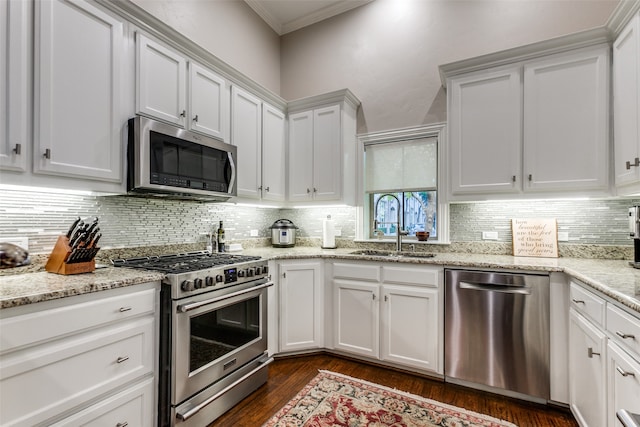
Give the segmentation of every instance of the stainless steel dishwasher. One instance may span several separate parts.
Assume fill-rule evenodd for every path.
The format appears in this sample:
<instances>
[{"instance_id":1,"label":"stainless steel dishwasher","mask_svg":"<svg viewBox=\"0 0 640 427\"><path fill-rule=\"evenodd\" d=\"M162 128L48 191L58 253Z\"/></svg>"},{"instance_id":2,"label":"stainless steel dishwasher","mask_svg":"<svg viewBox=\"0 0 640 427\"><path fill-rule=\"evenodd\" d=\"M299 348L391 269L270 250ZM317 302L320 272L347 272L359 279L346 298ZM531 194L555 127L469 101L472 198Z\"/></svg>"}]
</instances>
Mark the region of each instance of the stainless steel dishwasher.
<instances>
[{"instance_id":1,"label":"stainless steel dishwasher","mask_svg":"<svg viewBox=\"0 0 640 427\"><path fill-rule=\"evenodd\" d=\"M513 396L548 400L550 395L549 352L549 275L503 273L446 269L445 274L445 381L478 387L482 389Z\"/></svg>"}]
</instances>

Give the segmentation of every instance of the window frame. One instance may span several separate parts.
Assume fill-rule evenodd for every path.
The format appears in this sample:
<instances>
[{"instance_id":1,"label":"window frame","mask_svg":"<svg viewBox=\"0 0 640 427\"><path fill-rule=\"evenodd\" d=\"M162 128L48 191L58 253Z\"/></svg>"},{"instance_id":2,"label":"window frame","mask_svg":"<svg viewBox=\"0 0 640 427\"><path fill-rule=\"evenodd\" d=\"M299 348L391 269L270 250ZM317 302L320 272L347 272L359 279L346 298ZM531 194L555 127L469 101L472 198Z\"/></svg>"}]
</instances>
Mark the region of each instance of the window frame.
<instances>
[{"instance_id":1,"label":"window frame","mask_svg":"<svg viewBox=\"0 0 640 427\"><path fill-rule=\"evenodd\" d=\"M441 122L436 124L363 134L358 135L357 139L358 143L357 200L356 229L356 241L373 242L388 242L393 241L388 236L381 239L376 238L369 229L368 225L372 223L372 215L368 194L364 193L364 153L366 145L399 142L413 139L436 138L437 142L438 159L437 186L437 232L438 236L436 240L429 239L428 243L437 244L449 244L449 211L447 185L445 169L447 153L446 142L446 124ZM411 191L410 188L403 191Z\"/></svg>"}]
</instances>

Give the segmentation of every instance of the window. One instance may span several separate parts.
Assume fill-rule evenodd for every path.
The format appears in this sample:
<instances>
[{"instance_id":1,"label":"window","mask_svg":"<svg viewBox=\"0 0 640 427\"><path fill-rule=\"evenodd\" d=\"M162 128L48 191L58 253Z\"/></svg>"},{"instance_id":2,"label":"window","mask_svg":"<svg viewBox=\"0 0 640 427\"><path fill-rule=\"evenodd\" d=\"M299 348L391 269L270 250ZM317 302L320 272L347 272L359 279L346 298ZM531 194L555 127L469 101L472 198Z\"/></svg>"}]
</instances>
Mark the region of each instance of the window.
<instances>
[{"instance_id":1,"label":"window","mask_svg":"<svg viewBox=\"0 0 640 427\"><path fill-rule=\"evenodd\" d=\"M364 174L363 187L364 195L363 238L395 237L398 227L414 239L416 231L426 231L430 233L429 241L446 241L447 237L441 216L446 210L438 196L438 142L444 126L438 125L430 128L418 128L367 135L359 137L364 144Z\"/></svg>"}]
</instances>

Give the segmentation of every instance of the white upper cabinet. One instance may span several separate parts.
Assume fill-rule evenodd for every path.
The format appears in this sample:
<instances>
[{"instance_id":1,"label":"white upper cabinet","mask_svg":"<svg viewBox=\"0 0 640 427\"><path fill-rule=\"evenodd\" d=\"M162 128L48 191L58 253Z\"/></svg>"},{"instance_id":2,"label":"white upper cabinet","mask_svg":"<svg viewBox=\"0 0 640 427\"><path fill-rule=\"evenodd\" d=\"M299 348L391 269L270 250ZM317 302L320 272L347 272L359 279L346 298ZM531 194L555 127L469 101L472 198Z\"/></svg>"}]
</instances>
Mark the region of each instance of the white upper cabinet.
<instances>
[{"instance_id":1,"label":"white upper cabinet","mask_svg":"<svg viewBox=\"0 0 640 427\"><path fill-rule=\"evenodd\" d=\"M556 55L524 64L524 157L525 191L574 190L607 190L609 170L609 72L610 62L608 45L603 45L595 48L582 50L574 53Z\"/></svg>"},{"instance_id":2,"label":"white upper cabinet","mask_svg":"<svg viewBox=\"0 0 640 427\"><path fill-rule=\"evenodd\" d=\"M228 120L228 90L226 81L211 70L190 60L183 55L143 35L137 33L137 89L136 106L138 113L197 132L223 140L227 139L225 124Z\"/></svg>"},{"instance_id":3,"label":"white upper cabinet","mask_svg":"<svg viewBox=\"0 0 640 427\"><path fill-rule=\"evenodd\" d=\"M613 105L614 127L615 177L615 182L619 194L628 194L637 193L640 189L640 14L637 14L625 27L613 44Z\"/></svg>"},{"instance_id":4,"label":"white upper cabinet","mask_svg":"<svg viewBox=\"0 0 640 427\"><path fill-rule=\"evenodd\" d=\"M521 146L522 112L521 67L513 66L497 70L485 70L453 79L449 85L449 106L451 165L451 186L453 194L479 193L518 193L520 187L522 150Z\"/></svg>"},{"instance_id":5,"label":"white upper cabinet","mask_svg":"<svg viewBox=\"0 0 640 427\"><path fill-rule=\"evenodd\" d=\"M80 0L69 1L52 0L36 2L35 26L36 30L34 64L35 68L34 141L34 173L48 174L79 177L89 179L118 182L122 180L122 157L121 128L124 122L120 97L123 49L123 23L91 4Z\"/></svg>"},{"instance_id":6,"label":"white upper cabinet","mask_svg":"<svg viewBox=\"0 0 640 427\"><path fill-rule=\"evenodd\" d=\"M286 118L283 112L268 104L263 103L262 120L263 130L262 134L263 138L262 149L262 198L265 200L283 202L286 197Z\"/></svg>"},{"instance_id":7,"label":"white upper cabinet","mask_svg":"<svg viewBox=\"0 0 640 427\"><path fill-rule=\"evenodd\" d=\"M610 144L609 137L609 48L605 43L594 46L488 68L480 68L475 60L442 66L451 76L447 78L448 93L450 189L451 200L475 200L516 195L542 196L595 194L606 195L610 192L609 173Z\"/></svg>"},{"instance_id":8,"label":"white upper cabinet","mask_svg":"<svg viewBox=\"0 0 640 427\"><path fill-rule=\"evenodd\" d=\"M31 72L29 65L30 50L29 43L31 2L19 0L7 0L0 2L0 28L5 36L0 43L0 169L26 171L27 165L27 157L30 151L28 112L29 104L29 88Z\"/></svg>"},{"instance_id":9,"label":"white upper cabinet","mask_svg":"<svg viewBox=\"0 0 640 427\"><path fill-rule=\"evenodd\" d=\"M237 163L238 175L237 182L237 196L255 199L260 198L262 172L261 167L262 125L262 100L235 86L232 87L231 116L232 120L231 141L238 148L237 155Z\"/></svg>"},{"instance_id":10,"label":"white upper cabinet","mask_svg":"<svg viewBox=\"0 0 640 427\"><path fill-rule=\"evenodd\" d=\"M289 162L288 166L289 174L288 201L296 203L305 202L341 202L347 204L355 204L356 132L356 111L360 103L347 89L315 97L289 102L289 139L288 144Z\"/></svg>"}]
</instances>

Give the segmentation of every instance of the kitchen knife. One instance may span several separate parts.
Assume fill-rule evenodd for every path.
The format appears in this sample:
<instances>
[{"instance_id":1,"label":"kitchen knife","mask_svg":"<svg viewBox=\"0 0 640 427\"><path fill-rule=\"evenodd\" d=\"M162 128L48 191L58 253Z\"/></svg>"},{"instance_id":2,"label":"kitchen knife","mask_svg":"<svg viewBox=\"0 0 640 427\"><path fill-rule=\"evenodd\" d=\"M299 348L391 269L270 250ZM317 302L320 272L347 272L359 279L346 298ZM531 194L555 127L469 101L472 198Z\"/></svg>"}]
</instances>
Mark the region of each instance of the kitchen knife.
<instances>
[{"instance_id":1,"label":"kitchen knife","mask_svg":"<svg viewBox=\"0 0 640 427\"><path fill-rule=\"evenodd\" d=\"M90 233L86 239L85 239L83 247L91 247L93 241L101 228L97 227L91 232Z\"/></svg>"},{"instance_id":2,"label":"kitchen knife","mask_svg":"<svg viewBox=\"0 0 640 427\"><path fill-rule=\"evenodd\" d=\"M76 240L79 235L81 234L81 231L84 225L84 223L81 219L77 225L74 230L72 235L70 238L70 242Z\"/></svg>"},{"instance_id":3,"label":"kitchen knife","mask_svg":"<svg viewBox=\"0 0 640 427\"><path fill-rule=\"evenodd\" d=\"M78 248L80 242L83 241L84 238L86 238L86 233L82 232L80 233L79 233L77 237L70 242L71 250L73 251Z\"/></svg>"},{"instance_id":4,"label":"kitchen knife","mask_svg":"<svg viewBox=\"0 0 640 427\"><path fill-rule=\"evenodd\" d=\"M66 235L66 236L69 240L72 236L73 232L78 224L81 222L81 218L79 216L73 223L71 227L69 229Z\"/></svg>"},{"instance_id":5,"label":"kitchen knife","mask_svg":"<svg viewBox=\"0 0 640 427\"><path fill-rule=\"evenodd\" d=\"M100 233L96 235L96 236L91 242L89 247L92 248L96 248L97 243L101 237L103 235Z\"/></svg>"},{"instance_id":6,"label":"kitchen knife","mask_svg":"<svg viewBox=\"0 0 640 427\"><path fill-rule=\"evenodd\" d=\"M86 234L91 235L96 228L98 224L98 218L96 217L89 227Z\"/></svg>"}]
</instances>

